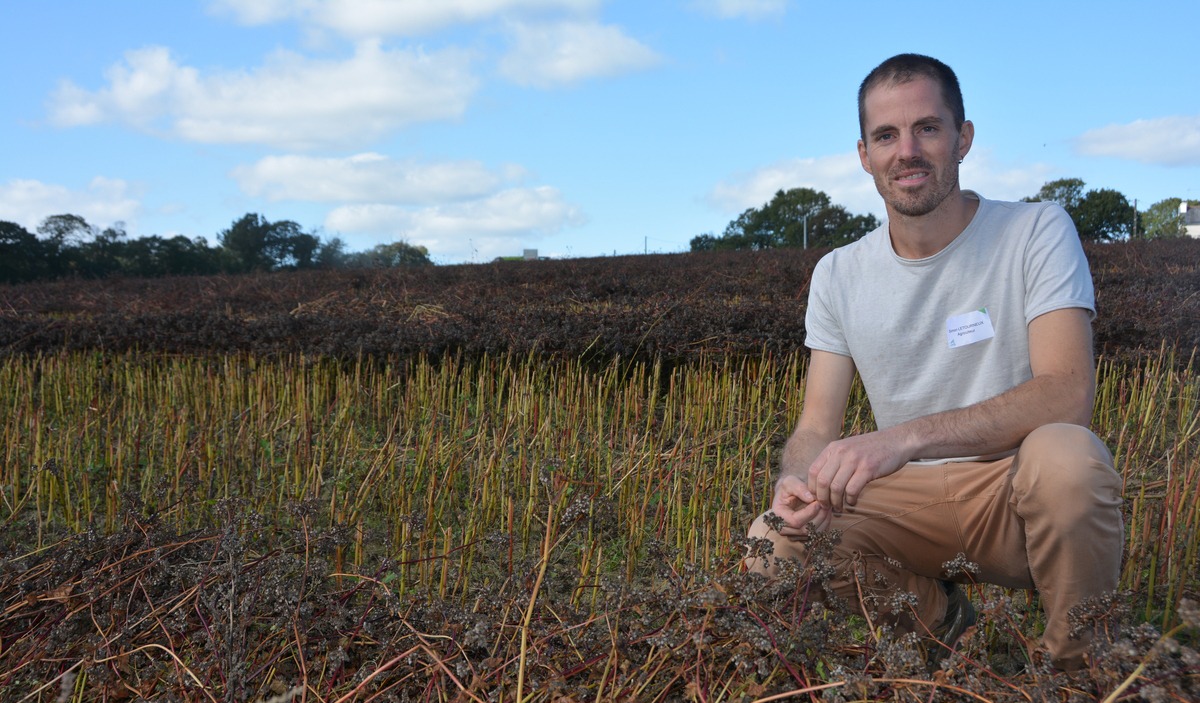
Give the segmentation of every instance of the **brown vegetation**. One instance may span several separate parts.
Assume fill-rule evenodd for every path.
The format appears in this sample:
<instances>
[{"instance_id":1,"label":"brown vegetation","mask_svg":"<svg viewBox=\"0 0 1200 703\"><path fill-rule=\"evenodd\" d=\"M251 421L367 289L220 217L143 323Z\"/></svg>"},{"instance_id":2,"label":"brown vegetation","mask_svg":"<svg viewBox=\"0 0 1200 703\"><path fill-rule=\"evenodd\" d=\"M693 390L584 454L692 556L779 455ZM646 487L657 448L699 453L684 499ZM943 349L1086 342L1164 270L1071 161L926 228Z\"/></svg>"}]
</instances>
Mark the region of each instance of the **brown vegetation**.
<instances>
[{"instance_id":1,"label":"brown vegetation","mask_svg":"<svg viewBox=\"0 0 1200 703\"><path fill-rule=\"evenodd\" d=\"M817 252L783 251L494 264L414 270L83 282L0 287L0 700L20 701L684 701L1187 701L1200 699L1200 500L1200 383L1191 353L1200 342L1200 241L1090 246L1100 312L1095 328L1102 359L1094 427L1113 451L1125 482L1127 549L1120 593L1082 606L1077 623L1099 632L1089 670L1072 676L1051 671L1039 648L1040 608L1035 594L972 586L982 620L938 671L925 668L918 642L812 598L822 584L821 558L774 584L740 572L745 524L766 505L772 462L799 409L805 287ZM857 389L846 425L851 432L870 425L869 411Z\"/></svg>"},{"instance_id":2,"label":"brown vegetation","mask_svg":"<svg viewBox=\"0 0 1200 703\"><path fill-rule=\"evenodd\" d=\"M392 270L304 272L235 276L123 279L0 286L0 354L65 350L144 351L189 354L236 352L333 356L340 358L514 352L573 358L687 361L709 353L749 355L784 353L802 348L808 278L820 251L784 249L758 252L731 252L489 264ZM1163 342L1185 352L1200 344L1200 241L1185 239L1087 246L1097 290L1096 350L1109 357L1136 358L1157 352Z\"/></svg>"}]
</instances>

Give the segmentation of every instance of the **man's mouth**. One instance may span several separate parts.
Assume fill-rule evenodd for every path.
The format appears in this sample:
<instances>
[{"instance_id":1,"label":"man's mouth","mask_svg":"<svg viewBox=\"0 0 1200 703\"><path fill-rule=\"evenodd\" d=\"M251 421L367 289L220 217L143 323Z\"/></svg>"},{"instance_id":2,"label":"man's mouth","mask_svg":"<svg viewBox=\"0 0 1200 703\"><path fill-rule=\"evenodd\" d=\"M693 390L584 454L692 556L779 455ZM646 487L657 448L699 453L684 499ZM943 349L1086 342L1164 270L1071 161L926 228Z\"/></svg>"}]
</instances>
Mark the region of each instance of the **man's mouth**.
<instances>
[{"instance_id":1,"label":"man's mouth","mask_svg":"<svg viewBox=\"0 0 1200 703\"><path fill-rule=\"evenodd\" d=\"M931 175L933 170L931 165L920 161L901 164L900 168L896 170L893 180L899 183L916 183L925 179Z\"/></svg>"},{"instance_id":2,"label":"man's mouth","mask_svg":"<svg viewBox=\"0 0 1200 703\"><path fill-rule=\"evenodd\" d=\"M927 180L931 173L930 171L920 170L922 171L910 171L899 174L893 179L895 183L901 186L917 186L922 184Z\"/></svg>"}]
</instances>

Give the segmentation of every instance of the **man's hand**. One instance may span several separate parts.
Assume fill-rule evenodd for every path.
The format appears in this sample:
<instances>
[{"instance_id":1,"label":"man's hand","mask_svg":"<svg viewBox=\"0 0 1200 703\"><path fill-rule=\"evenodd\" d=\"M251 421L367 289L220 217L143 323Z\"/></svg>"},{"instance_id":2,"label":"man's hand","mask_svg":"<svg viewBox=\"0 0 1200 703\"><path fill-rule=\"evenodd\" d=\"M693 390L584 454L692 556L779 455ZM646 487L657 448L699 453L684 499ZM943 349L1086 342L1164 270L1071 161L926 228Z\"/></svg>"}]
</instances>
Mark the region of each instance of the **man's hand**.
<instances>
[{"instance_id":1,"label":"man's hand","mask_svg":"<svg viewBox=\"0 0 1200 703\"><path fill-rule=\"evenodd\" d=\"M798 534L807 524L810 530L820 531L827 528L832 518L832 514L828 508L817 501L815 496L799 476L787 475L780 478L776 484L771 510L786 523L786 527L781 530L781 534Z\"/></svg>"},{"instance_id":2,"label":"man's hand","mask_svg":"<svg viewBox=\"0 0 1200 703\"><path fill-rule=\"evenodd\" d=\"M831 512L841 512L847 505L852 506L856 504L859 496L867 484L875 479L895 472L911 459L908 450L894 433L875 432L850 437L829 443L821 452L808 470L807 490L816 502Z\"/></svg>"}]
</instances>

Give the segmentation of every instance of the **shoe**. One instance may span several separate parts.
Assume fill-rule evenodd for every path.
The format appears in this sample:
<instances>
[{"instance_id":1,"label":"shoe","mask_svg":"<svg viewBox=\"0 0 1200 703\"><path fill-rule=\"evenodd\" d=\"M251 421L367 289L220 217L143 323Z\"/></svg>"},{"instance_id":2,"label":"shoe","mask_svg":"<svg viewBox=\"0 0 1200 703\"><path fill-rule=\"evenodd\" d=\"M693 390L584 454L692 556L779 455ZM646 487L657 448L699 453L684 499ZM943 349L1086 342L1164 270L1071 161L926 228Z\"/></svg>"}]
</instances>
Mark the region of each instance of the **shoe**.
<instances>
[{"instance_id":1,"label":"shoe","mask_svg":"<svg viewBox=\"0 0 1200 703\"><path fill-rule=\"evenodd\" d=\"M940 664L956 647L958 641L965 631L977 622L977 614L967 595L956 583L942 580L941 584L947 595L947 606L945 615L941 623L931 631L931 638L926 641L926 661L931 671L939 668Z\"/></svg>"}]
</instances>

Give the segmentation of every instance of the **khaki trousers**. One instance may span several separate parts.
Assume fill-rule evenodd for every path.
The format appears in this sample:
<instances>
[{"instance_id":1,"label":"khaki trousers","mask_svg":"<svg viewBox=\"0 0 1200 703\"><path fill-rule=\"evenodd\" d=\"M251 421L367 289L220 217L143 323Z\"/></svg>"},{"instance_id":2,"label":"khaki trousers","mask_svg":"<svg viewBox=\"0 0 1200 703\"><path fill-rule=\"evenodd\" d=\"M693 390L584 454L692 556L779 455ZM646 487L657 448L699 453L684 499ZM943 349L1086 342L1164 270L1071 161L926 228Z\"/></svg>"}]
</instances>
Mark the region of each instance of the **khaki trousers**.
<instances>
[{"instance_id":1,"label":"khaki trousers","mask_svg":"<svg viewBox=\"0 0 1200 703\"><path fill-rule=\"evenodd\" d=\"M842 533L831 560L835 573L829 584L836 595L850 603L862 603L864 594L875 595L878 611L888 617L888 596L902 591L916 595L915 614L893 613L889 619L900 629L925 633L941 624L948 601L939 581L948 577L943 565L961 554L980 568L970 579L1007 587L1039 590L1046 616L1044 643L1055 665L1068 670L1082 667L1090 633L1072 639L1068 611L1086 598L1114 591L1118 585L1123 539L1121 508L1122 480L1114 469L1111 453L1091 431L1077 425L1054 424L1032 431L1014 456L987 462L966 462L931 465L910 464L891 475L872 481L863 491L856 506L834 517L831 529ZM806 558L802 538L770 530L761 515L751 527L750 536L770 538L776 548L772 557L747 560L748 568L770 575L777 573L775 558Z\"/></svg>"}]
</instances>

